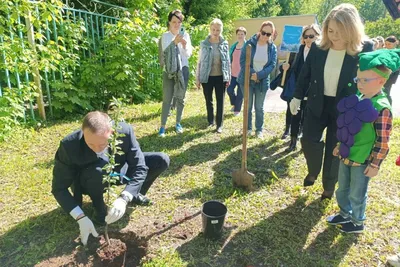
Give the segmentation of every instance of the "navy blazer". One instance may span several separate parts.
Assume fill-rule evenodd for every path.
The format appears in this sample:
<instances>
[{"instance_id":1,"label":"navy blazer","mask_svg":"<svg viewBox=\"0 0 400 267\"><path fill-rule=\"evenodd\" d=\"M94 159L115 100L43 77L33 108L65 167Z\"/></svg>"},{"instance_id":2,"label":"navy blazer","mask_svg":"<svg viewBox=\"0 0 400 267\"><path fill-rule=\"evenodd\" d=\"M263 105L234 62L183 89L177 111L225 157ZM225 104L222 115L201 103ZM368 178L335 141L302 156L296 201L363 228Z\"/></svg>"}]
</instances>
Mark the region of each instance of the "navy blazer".
<instances>
[{"instance_id":1,"label":"navy blazer","mask_svg":"<svg viewBox=\"0 0 400 267\"><path fill-rule=\"evenodd\" d=\"M104 160L97 157L96 153L89 148L85 142L82 130L78 130L65 137L61 142L55 156L55 165L53 170L52 193L58 202L65 211L69 213L72 209L79 205L71 194L68 189L79 176L80 171L85 168L98 166L100 161ZM134 196L138 194L147 175L148 167L146 166L144 156L136 139L132 126L126 123L122 122L119 124L122 128L117 131L125 135L119 139L123 142L119 145L124 153L123 155L116 155L115 160L119 165L115 168L115 172L119 172L126 162L129 166L125 175L131 179L128 183L125 189Z\"/></svg>"},{"instance_id":2,"label":"navy blazer","mask_svg":"<svg viewBox=\"0 0 400 267\"><path fill-rule=\"evenodd\" d=\"M308 101L307 106L315 116L320 117L323 111L324 105L324 73L325 65L328 53L329 50L323 50L313 42L306 60L297 79L294 97L298 99L303 99L306 95L307 90L309 89L308 94ZM335 102L335 107L342 98L357 93L357 86L352 79L357 76L358 62L358 56L352 56L346 53L343 62L339 78ZM368 40L364 45L362 52L372 51Z\"/></svg>"}]
</instances>

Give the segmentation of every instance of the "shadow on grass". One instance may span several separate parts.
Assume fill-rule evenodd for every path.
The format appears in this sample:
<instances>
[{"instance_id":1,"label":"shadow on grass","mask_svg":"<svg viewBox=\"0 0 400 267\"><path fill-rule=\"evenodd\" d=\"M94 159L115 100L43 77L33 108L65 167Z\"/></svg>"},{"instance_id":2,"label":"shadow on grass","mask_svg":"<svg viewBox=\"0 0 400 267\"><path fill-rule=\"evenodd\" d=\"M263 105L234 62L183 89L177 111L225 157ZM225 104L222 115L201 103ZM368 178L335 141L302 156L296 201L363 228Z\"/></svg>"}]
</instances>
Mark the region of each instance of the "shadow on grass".
<instances>
[{"instance_id":1,"label":"shadow on grass","mask_svg":"<svg viewBox=\"0 0 400 267\"><path fill-rule=\"evenodd\" d=\"M175 133L175 126L166 128L166 136L162 138L158 136L158 131L151 134L137 139L141 147L142 151L158 151L173 150L182 147L184 143L188 143L207 134L208 132L203 130L207 129L207 123L205 117L201 115L185 118L181 122L184 129L184 133L180 134Z\"/></svg>"},{"instance_id":2,"label":"shadow on grass","mask_svg":"<svg viewBox=\"0 0 400 267\"><path fill-rule=\"evenodd\" d=\"M41 215L29 218L21 222L2 235L0 237L0 266L32 266L44 260L51 258L70 254L75 250L78 245L81 245L79 237L79 225L67 214L60 208ZM125 215L116 223L109 226L109 232L118 231L124 227L129 223L129 217L133 210L132 208L128 208ZM84 203L83 209L89 218L92 218L93 210L91 203ZM104 227L94 226L100 235L104 234ZM94 237L90 234L88 242L96 242Z\"/></svg>"},{"instance_id":3,"label":"shadow on grass","mask_svg":"<svg viewBox=\"0 0 400 267\"><path fill-rule=\"evenodd\" d=\"M339 266L349 249L357 239L355 235L341 236L338 230L333 227L329 227L314 238L312 231L316 224L320 221L323 214L323 205L320 201L316 200L307 205L306 198L298 198L294 203L268 217L252 227L236 233L228 238L226 233L222 240L215 242L205 241L203 237L199 236L182 245L177 249L182 259L186 261L189 266L300 266ZM309 239L315 240L309 245Z\"/></svg>"},{"instance_id":4,"label":"shadow on grass","mask_svg":"<svg viewBox=\"0 0 400 267\"><path fill-rule=\"evenodd\" d=\"M279 144L277 136L276 137L248 149L247 156L248 154L247 169L255 175L254 184L254 189L256 190L263 186L271 184L278 179L287 177L288 173L288 168L293 158L300 154L300 151L289 154L283 150L279 151L287 145L284 143ZM203 202L212 199L225 199L231 196L235 191L246 192L233 186L232 181L232 172L241 168L242 149L232 153L224 160L220 162L213 167L214 175L212 187L207 187L195 188L178 196L178 199L189 199L199 198ZM175 160L179 161L180 158L183 157L182 161L185 163L194 159L189 159L189 156L197 159L196 161L201 162L201 153L204 153L205 161L207 158L216 158L217 156L213 155L214 146L207 146L203 152L200 148L194 149L187 156L183 155L179 155ZM234 136L235 146L239 145L242 141L241 136ZM232 139L231 141L224 139L224 143L232 144ZM183 165L181 162L178 166Z\"/></svg>"}]
</instances>

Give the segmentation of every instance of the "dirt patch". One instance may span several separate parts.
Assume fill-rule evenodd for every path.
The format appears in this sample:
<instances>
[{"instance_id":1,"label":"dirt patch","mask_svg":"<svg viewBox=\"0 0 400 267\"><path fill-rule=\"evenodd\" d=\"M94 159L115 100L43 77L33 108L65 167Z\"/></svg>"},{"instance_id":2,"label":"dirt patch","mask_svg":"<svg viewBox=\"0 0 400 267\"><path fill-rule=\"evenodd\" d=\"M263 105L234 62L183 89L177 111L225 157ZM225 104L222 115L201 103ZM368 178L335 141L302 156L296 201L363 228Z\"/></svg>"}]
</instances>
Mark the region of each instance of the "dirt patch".
<instances>
[{"instance_id":1,"label":"dirt patch","mask_svg":"<svg viewBox=\"0 0 400 267\"><path fill-rule=\"evenodd\" d=\"M88 267L94 266L97 267L108 266L112 267L129 266L139 266L142 259L146 256L147 250L147 243L145 239L137 236L134 232L111 232L109 233L111 245L110 247L105 246L105 240L103 235L96 239L90 238L87 247L80 246L73 250L70 254L66 254L48 259L36 265L38 267L57 267L62 266L67 267L71 266Z\"/></svg>"}]
</instances>

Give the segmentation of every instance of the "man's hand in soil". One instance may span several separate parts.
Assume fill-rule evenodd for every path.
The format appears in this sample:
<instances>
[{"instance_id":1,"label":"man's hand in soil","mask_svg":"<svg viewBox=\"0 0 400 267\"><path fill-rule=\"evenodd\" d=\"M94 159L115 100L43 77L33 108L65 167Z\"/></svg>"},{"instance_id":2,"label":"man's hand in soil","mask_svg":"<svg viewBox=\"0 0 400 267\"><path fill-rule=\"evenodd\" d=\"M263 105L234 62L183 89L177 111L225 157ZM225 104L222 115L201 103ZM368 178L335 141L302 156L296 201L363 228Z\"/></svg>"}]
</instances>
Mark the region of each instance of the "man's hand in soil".
<instances>
[{"instance_id":1,"label":"man's hand in soil","mask_svg":"<svg viewBox=\"0 0 400 267\"><path fill-rule=\"evenodd\" d=\"M120 219L124 214L126 210L126 207L127 203L123 198L119 197L114 202L111 209L109 209L108 213L105 219L106 223L109 224L113 223Z\"/></svg>"},{"instance_id":2,"label":"man's hand in soil","mask_svg":"<svg viewBox=\"0 0 400 267\"><path fill-rule=\"evenodd\" d=\"M98 234L92 222L88 217L84 216L77 220L80 230L80 232L81 241L85 247L87 244L88 238L91 233L94 237L98 237Z\"/></svg>"}]
</instances>

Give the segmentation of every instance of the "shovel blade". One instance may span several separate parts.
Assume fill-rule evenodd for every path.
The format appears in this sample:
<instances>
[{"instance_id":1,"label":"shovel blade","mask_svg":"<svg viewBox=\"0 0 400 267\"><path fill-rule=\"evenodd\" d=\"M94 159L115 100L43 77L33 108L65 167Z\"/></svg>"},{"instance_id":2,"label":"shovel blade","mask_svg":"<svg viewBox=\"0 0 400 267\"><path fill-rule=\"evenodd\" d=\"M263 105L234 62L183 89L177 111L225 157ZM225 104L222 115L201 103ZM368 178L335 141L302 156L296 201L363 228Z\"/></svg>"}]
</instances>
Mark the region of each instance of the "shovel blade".
<instances>
[{"instance_id":1,"label":"shovel blade","mask_svg":"<svg viewBox=\"0 0 400 267\"><path fill-rule=\"evenodd\" d=\"M233 181L233 185L239 187L241 187L249 191L253 189L254 174L247 171L247 169L238 169L240 170L236 170L232 173Z\"/></svg>"}]
</instances>

